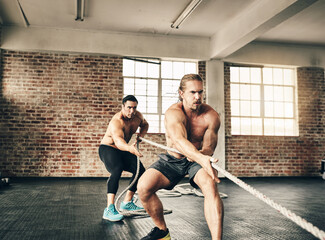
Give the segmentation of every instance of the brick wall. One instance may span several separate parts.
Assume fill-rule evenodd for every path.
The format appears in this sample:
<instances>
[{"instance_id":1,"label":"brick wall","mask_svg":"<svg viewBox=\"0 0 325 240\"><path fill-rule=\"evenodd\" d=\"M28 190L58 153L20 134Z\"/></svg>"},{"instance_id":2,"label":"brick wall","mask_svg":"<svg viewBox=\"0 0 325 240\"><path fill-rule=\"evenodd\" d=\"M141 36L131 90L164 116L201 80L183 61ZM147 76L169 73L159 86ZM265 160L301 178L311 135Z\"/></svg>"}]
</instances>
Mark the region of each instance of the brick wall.
<instances>
[{"instance_id":1,"label":"brick wall","mask_svg":"<svg viewBox=\"0 0 325 240\"><path fill-rule=\"evenodd\" d=\"M230 74L229 65L225 64L225 94L226 136L226 168L232 173L237 176L310 176L319 175L320 163L325 154L325 130L324 126L325 110L324 104L325 98L324 70L319 68L300 68L297 70L299 115L299 137L273 137L251 136L231 136L230 107Z\"/></svg>"},{"instance_id":2,"label":"brick wall","mask_svg":"<svg viewBox=\"0 0 325 240\"><path fill-rule=\"evenodd\" d=\"M98 146L103 136L109 121L114 114L120 110L123 91L122 64L122 58L118 57L99 56L11 51L3 50L0 88L0 171L9 176L107 176L108 174L98 156ZM157 154L164 151L143 142L140 146L144 156L141 160L146 167L157 159ZM163 134L149 134L146 138L165 145L165 138ZM200 73L205 77L205 66L203 61L200 65Z\"/></svg>"},{"instance_id":3,"label":"brick wall","mask_svg":"<svg viewBox=\"0 0 325 240\"><path fill-rule=\"evenodd\" d=\"M110 116L119 109L122 94L121 89L122 79L121 75L122 59L118 58L99 57L62 54L32 53L22 52L4 51L2 60L1 101L1 143L1 167L8 175L29 176L91 176L103 174L102 164L97 160L97 147Z\"/></svg>"}]
</instances>

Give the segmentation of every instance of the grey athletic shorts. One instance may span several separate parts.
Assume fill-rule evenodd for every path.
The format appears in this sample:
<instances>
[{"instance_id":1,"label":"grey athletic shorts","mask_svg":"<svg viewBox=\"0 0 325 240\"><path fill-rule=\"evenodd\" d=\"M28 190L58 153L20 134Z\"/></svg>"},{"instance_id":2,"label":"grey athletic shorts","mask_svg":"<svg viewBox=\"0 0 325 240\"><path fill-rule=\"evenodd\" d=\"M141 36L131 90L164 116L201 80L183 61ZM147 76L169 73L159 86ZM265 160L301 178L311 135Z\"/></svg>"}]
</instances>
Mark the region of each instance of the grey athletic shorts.
<instances>
[{"instance_id":1,"label":"grey athletic shorts","mask_svg":"<svg viewBox=\"0 0 325 240\"><path fill-rule=\"evenodd\" d=\"M198 170L202 168L198 163L189 161L185 158L179 159L172 156L167 153L165 154L159 154L159 159L150 166L150 168L153 168L159 171L170 180L171 184L168 188L165 189L169 190L173 189L186 174L189 174L189 179L190 183L193 187L198 188L198 186L193 182L194 177L198 171Z\"/></svg>"}]
</instances>

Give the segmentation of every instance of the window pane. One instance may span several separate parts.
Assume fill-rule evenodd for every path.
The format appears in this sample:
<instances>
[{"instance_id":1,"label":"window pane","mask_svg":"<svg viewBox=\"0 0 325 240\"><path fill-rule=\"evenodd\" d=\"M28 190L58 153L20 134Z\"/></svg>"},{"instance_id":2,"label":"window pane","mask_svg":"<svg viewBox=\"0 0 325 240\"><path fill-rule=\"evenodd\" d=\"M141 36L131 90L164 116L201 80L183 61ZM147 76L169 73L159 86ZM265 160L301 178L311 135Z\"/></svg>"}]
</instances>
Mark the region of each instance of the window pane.
<instances>
[{"instance_id":1,"label":"window pane","mask_svg":"<svg viewBox=\"0 0 325 240\"><path fill-rule=\"evenodd\" d=\"M161 64L161 77L164 78L172 78L173 74L172 75L173 71L172 62L168 61L162 61Z\"/></svg>"},{"instance_id":2,"label":"window pane","mask_svg":"<svg viewBox=\"0 0 325 240\"><path fill-rule=\"evenodd\" d=\"M240 108L239 101L237 100L231 100L231 115L238 116L240 115Z\"/></svg>"},{"instance_id":3,"label":"window pane","mask_svg":"<svg viewBox=\"0 0 325 240\"><path fill-rule=\"evenodd\" d=\"M248 135L252 134L251 133L251 119L249 118L241 118L241 134Z\"/></svg>"},{"instance_id":4,"label":"window pane","mask_svg":"<svg viewBox=\"0 0 325 240\"><path fill-rule=\"evenodd\" d=\"M161 115L161 133L165 133L165 129L164 120L164 115Z\"/></svg>"},{"instance_id":5,"label":"window pane","mask_svg":"<svg viewBox=\"0 0 325 240\"><path fill-rule=\"evenodd\" d=\"M251 99L250 94L250 85L245 85L241 84L240 87L240 98L244 100L249 100Z\"/></svg>"},{"instance_id":6,"label":"window pane","mask_svg":"<svg viewBox=\"0 0 325 240\"><path fill-rule=\"evenodd\" d=\"M135 76L138 77L147 77L147 63L136 61L135 64Z\"/></svg>"},{"instance_id":7,"label":"window pane","mask_svg":"<svg viewBox=\"0 0 325 240\"><path fill-rule=\"evenodd\" d=\"M253 118L252 121L252 135L261 135L263 134L262 129L262 119L260 118Z\"/></svg>"},{"instance_id":8,"label":"window pane","mask_svg":"<svg viewBox=\"0 0 325 240\"><path fill-rule=\"evenodd\" d=\"M266 118L267 117L274 117L274 103L272 102L265 102L265 107L264 109Z\"/></svg>"},{"instance_id":9,"label":"window pane","mask_svg":"<svg viewBox=\"0 0 325 240\"><path fill-rule=\"evenodd\" d=\"M250 116L251 114L251 110L250 101L240 101L240 110L241 116Z\"/></svg>"},{"instance_id":10,"label":"window pane","mask_svg":"<svg viewBox=\"0 0 325 240\"><path fill-rule=\"evenodd\" d=\"M251 104L251 116L258 117L260 116L260 102L258 101L252 101Z\"/></svg>"},{"instance_id":11,"label":"window pane","mask_svg":"<svg viewBox=\"0 0 325 240\"><path fill-rule=\"evenodd\" d=\"M146 95L147 91L146 80L142 79L135 79L135 94L138 95Z\"/></svg>"},{"instance_id":12,"label":"window pane","mask_svg":"<svg viewBox=\"0 0 325 240\"><path fill-rule=\"evenodd\" d=\"M260 98L260 94L261 94L260 90L260 86L258 85L252 85L251 88L251 99L254 100L258 100L259 102Z\"/></svg>"},{"instance_id":13,"label":"window pane","mask_svg":"<svg viewBox=\"0 0 325 240\"><path fill-rule=\"evenodd\" d=\"M163 113L166 112L166 111L172 104L177 103L178 99L179 98L173 97L175 98L169 97L162 97L162 111Z\"/></svg>"},{"instance_id":14,"label":"window pane","mask_svg":"<svg viewBox=\"0 0 325 240\"><path fill-rule=\"evenodd\" d=\"M230 70L230 81L233 82L239 82L239 67L231 67Z\"/></svg>"},{"instance_id":15,"label":"window pane","mask_svg":"<svg viewBox=\"0 0 325 240\"><path fill-rule=\"evenodd\" d=\"M159 78L159 65L157 64L148 64L148 77L153 78Z\"/></svg>"},{"instance_id":16,"label":"window pane","mask_svg":"<svg viewBox=\"0 0 325 240\"><path fill-rule=\"evenodd\" d=\"M236 118L235 117L231 118L231 133L235 135L236 134L240 134L240 118Z\"/></svg>"},{"instance_id":17,"label":"window pane","mask_svg":"<svg viewBox=\"0 0 325 240\"><path fill-rule=\"evenodd\" d=\"M124 95L133 95L134 93L134 79L132 78L124 78L124 80L123 87L124 87L123 91Z\"/></svg>"},{"instance_id":18,"label":"window pane","mask_svg":"<svg viewBox=\"0 0 325 240\"><path fill-rule=\"evenodd\" d=\"M291 87L284 87L284 101L289 102L293 102L293 88Z\"/></svg>"},{"instance_id":19,"label":"window pane","mask_svg":"<svg viewBox=\"0 0 325 240\"><path fill-rule=\"evenodd\" d=\"M264 135L274 135L274 120L272 119L264 119Z\"/></svg>"},{"instance_id":20,"label":"window pane","mask_svg":"<svg viewBox=\"0 0 325 240\"><path fill-rule=\"evenodd\" d=\"M147 85L148 83L148 90L147 94L150 96L158 96L158 80L148 80Z\"/></svg>"},{"instance_id":21,"label":"window pane","mask_svg":"<svg viewBox=\"0 0 325 240\"><path fill-rule=\"evenodd\" d=\"M173 97L178 96L178 92L179 82L181 81L177 80L162 80L162 96L166 97L169 96Z\"/></svg>"},{"instance_id":22,"label":"window pane","mask_svg":"<svg viewBox=\"0 0 325 240\"><path fill-rule=\"evenodd\" d=\"M145 119L149 122L149 126L150 132L158 133L159 131L159 115L152 115L144 114Z\"/></svg>"},{"instance_id":23,"label":"window pane","mask_svg":"<svg viewBox=\"0 0 325 240\"><path fill-rule=\"evenodd\" d=\"M273 84L273 79L272 68L263 68L263 83L266 84Z\"/></svg>"},{"instance_id":24,"label":"window pane","mask_svg":"<svg viewBox=\"0 0 325 240\"><path fill-rule=\"evenodd\" d=\"M284 100L283 87L274 87L274 101L282 101Z\"/></svg>"},{"instance_id":25,"label":"window pane","mask_svg":"<svg viewBox=\"0 0 325 240\"><path fill-rule=\"evenodd\" d=\"M138 110L142 113L146 113L147 105L146 97L145 96L141 96L135 95L136 99L137 97L138 103L137 110Z\"/></svg>"},{"instance_id":26,"label":"window pane","mask_svg":"<svg viewBox=\"0 0 325 240\"><path fill-rule=\"evenodd\" d=\"M264 89L264 100L267 101L272 101L274 100L273 87L274 86L265 86Z\"/></svg>"},{"instance_id":27,"label":"window pane","mask_svg":"<svg viewBox=\"0 0 325 240\"><path fill-rule=\"evenodd\" d=\"M286 119L285 122L285 135L288 136L293 136L295 135L294 130L294 120L290 119Z\"/></svg>"},{"instance_id":28,"label":"window pane","mask_svg":"<svg viewBox=\"0 0 325 240\"><path fill-rule=\"evenodd\" d=\"M277 117L284 117L284 104L281 102L274 102L274 116Z\"/></svg>"},{"instance_id":29,"label":"window pane","mask_svg":"<svg viewBox=\"0 0 325 240\"><path fill-rule=\"evenodd\" d=\"M185 65L184 67L184 62L173 62L173 78L176 79L181 79L184 75Z\"/></svg>"},{"instance_id":30,"label":"window pane","mask_svg":"<svg viewBox=\"0 0 325 240\"><path fill-rule=\"evenodd\" d=\"M230 95L231 93L231 99L240 99L239 90L239 84L231 84L230 88L231 86L230 92L231 90Z\"/></svg>"},{"instance_id":31,"label":"window pane","mask_svg":"<svg viewBox=\"0 0 325 240\"><path fill-rule=\"evenodd\" d=\"M293 85L294 83L293 74L293 70L291 69L284 69L284 85Z\"/></svg>"},{"instance_id":32,"label":"window pane","mask_svg":"<svg viewBox=\"0 0 325 240\"><path fill-rule=\"evenodd\" d=\"M123 76L134 76L135 72L134 69L134 65L135 65L133 60L123 59Z\"/></svg>"},{"instance_id":33,"label":"window pane","mask_svg":"<svg viewBox=\"0 0 325 240\"><path fill-rule=\"evenodd\" d=\"M245 83L250 83L250 69L246 67L241 67L240 70L240 82Z\"/></svg>"},{"instance_id":34,"label":"window pane","mask_svg":"<svg viewBox=\"0 0 325 240\"><path fill-rule=\"evenodd\" d=\"M184 74L197 73L196 64L197 63L185 63L185 70Z\"/></svg>"},{"instance_id":35,"label":"window pane","mask_svg":"<svg viewBox=\"0 0 325 240\"><path fill-rule=\"evenodd\" d=\"M284 106L284 116L288 118L293 118L294 116L294 114L293 103L285 103Z\"/></svg>"},{"instance_id":36,"label":"window pane","mask_svg":"<svg viewBox=\"0 0 325 240\"><path fill-rule=\"evenodd\" d=\"M283 73L282 69L274 68L273 71L274 76L273 81L274 79L274 84L278 85L282 85L283 83Z\"/></svg>"},{"instance_id":37,"label":"window pane","mask_svg":"<svg viewBox=\"0 0 325 240\"><path fill-rule=\"evenodd\" d=\"M251 68L251 81L249 82L254 83L261 83L261 68Z\"/></svg>"},{"instance_id":38,"label":"window pane","mask_svg":"<svg viewBox=\"0 0 325 240\"><path fill-rule=\"evenodd\" d=\"M147 113L158 113L158 97L147 97Z\"/></svg>"},{"instance_id":39,"label":"window pane","mask_svg":"<svg viewBox=\"0 0 325 240\"><path fill-rule=\"evenodd\" d=\"M275 119L275 135L278 136L283 136L284 134L284 119Z\"/></svg>"}]
</instances>

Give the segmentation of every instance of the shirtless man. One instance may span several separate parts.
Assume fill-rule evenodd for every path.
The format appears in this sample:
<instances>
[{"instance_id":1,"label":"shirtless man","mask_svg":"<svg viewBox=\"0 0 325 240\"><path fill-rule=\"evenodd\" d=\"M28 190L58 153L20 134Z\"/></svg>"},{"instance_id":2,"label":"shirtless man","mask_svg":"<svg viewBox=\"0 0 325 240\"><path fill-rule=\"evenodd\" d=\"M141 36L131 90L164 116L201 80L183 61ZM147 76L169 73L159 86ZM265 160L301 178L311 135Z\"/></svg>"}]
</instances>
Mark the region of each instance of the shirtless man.
<instances>
[{"instance_id":1,"label":"shirtless man","mask_svg":"<svg viewBox=\"0 0 325 240\"><path fill-rule=\"evenodd\" d=\"M128 143L132 136L140 126L140 130L137 139L144 136L147 132L149 125L140 112L136 110L138 103L137 99L133 95L129 95L123 98L121 111L115 114L109 123L108 127L99 147L99 155L101 160L105 165L106 168L111 174L107 182L107 208L105 208L102 218L111 221L119 221L123 219L123 215L118 213L114 205L115 194L117 193L119 180L123 170L133 173L130 183L134 179L137 168L137 158L142 156L136 147L136 142L130 146ZM143 208L136 206L132 200L136 190L137 182L126 192L124 200L121 204L120 209L129 211L143 209ZM145 170L141 162L140 163L140 167L139 178Z\"/></svg>"},{"instance_id":2,"label":"shirtless man","mask_svg":"<svg viewBox=\"0 0 325 240\"><path fill-rule=\"evenodd\" d=\"M201 77L196 74L188 74L183 77L180 83L179 92L180 102L174 104L165 112L165 124L167 145L178 150L182 155L172 152L159 155L160 159L156 162L143 174L138 183L138 192L144 208L148 212L156 226L143 240L153 240L160 239L167 240L171 239L166 223L164 219L162 203L156 194L159 189L171 189L188 173L190 182L193 187L199 187L204 195L204 214L213 240L222 239L223 215L223 204L219 194L216 182L220 182L217 176L217 171L211 166L211 162L217 162L218 160L211 157L217 145L218 136L218 132L220 125L220 119L218 113L207 104L202 103L203 95L203 83Z\"/></svg>"}]
</instances>

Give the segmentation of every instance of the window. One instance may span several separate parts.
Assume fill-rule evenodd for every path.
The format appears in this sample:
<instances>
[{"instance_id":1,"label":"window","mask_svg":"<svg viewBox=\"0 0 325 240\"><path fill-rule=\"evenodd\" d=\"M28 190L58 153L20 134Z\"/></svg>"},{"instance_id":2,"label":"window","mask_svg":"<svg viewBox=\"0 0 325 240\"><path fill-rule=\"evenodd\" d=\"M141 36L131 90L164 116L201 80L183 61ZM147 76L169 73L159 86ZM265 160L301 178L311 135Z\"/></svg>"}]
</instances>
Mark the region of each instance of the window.
<instances>
[{"instance_id":1,"label":"window","mask_svg":"<svg viewBox=\"0 0 325 240\"><path fill-rule=\"evenodd\" d=\"M153 133L161 133L165 132L164 125L164 113L169 107L169 106L178 101L178 89L180 80L185 74L192 73L197 73L197 62L166 61L163 61L155 59L133 59L125 58L123 61L123 90L124 96L131 94L135 96L138 100L138 109L144 116L149 123L149 132Z\"/></svg>"},{"instance_id":2,"label":"window","mask_svg":"<svg viewBox=\"0 0 325 240\"><path fill-rule=\"evenodd\" d=\"M234 135L258 135L281 136L298 136L297 108L296 101L296 79L294 69L285 68L259 67L230 67L230 77L231 133Z\"/></svg>"}]
</instances>

